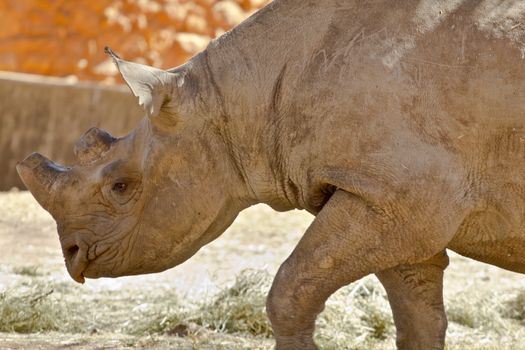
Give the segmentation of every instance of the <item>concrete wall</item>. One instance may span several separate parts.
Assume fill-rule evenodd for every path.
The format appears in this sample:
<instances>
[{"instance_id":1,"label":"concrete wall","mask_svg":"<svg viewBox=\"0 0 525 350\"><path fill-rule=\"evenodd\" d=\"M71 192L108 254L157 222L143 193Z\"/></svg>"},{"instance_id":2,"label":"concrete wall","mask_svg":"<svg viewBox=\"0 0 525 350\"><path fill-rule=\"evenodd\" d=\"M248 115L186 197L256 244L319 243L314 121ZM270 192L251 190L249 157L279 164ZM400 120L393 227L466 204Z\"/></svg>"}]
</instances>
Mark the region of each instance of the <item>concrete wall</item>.
<instances>
[{"instance_id":1,"label":"concrete wall","mask_svg":"<svg viewBox=\"0 0 525 350\"><path fill-rule=\"evenodd\" d=\"M143 114L136 100L125 86L106 87L101 85L84 83L70 83L65 79L53 78L15 73L0 72L0 190L7 190L14 186L24 188L15 170L16 163L32 152L36 151L60 163L67 164L73 161L73 145L86 130L93 126L101 127L115 136L121 136L126 134L137 125Z\"/></svg>"}]
</instances>

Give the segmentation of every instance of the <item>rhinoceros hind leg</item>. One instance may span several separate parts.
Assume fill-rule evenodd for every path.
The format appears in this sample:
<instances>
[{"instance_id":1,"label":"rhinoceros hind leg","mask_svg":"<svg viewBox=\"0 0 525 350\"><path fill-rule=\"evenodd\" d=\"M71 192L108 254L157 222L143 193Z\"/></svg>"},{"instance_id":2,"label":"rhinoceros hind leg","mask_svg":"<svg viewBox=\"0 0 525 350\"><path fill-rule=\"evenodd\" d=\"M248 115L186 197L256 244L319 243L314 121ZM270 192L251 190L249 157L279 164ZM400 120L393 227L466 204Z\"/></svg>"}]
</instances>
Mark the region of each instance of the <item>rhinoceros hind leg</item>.
<instances>
[{"instance_id":1,"label":"rhinoceros hind leg","mask_svg":"<svg viewBox=\"0 0 525 350\"><path fill-rule=\"evenodd\" d=\"M376 273L376 275L386 289L392 310L397 331L397 337L396 341L398 349L405 350L444 350L445 337L447 322L443 301L443 273L448 264L449 259L444 251L424 262L411 265L401 265L394 268Z\"/></svg>"},{"instance_id":2,"label":"rhinoceros hind leg","mask_svg":"<svg viewBox=\"0 0 525 350\"><path fill-rule=\"evenodd\" d=\"M372 273L383 271L404 264L412 264L424 261L444 250L448 242L446 235L441 236L431 232L413 232L402 222L396 221L400 217L393 205L384 209L348 192L339 190L334 193L313 222L291 255L281 266L275 278L267 300L267 311L272 324L278 350L305 350L317 348L312 338L317 315L323 310L326 299L339 288Z\"/></svg>"}]
</instances>

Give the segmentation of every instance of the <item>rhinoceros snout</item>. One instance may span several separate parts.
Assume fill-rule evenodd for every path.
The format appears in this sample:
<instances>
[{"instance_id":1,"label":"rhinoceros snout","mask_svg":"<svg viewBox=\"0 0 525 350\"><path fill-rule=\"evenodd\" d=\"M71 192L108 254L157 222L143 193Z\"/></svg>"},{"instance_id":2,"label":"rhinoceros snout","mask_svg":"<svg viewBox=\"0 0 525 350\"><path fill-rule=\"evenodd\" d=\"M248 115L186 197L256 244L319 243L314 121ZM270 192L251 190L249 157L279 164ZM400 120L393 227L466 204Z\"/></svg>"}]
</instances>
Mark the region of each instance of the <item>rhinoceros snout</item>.
<instances>
[{"instance_id":1,"label":"rhinoceros snout","mask_svg":"<svg viewBox=\"0 0 525 350\"><path fill-rule=\"evenodd\" d=\"M42 155L38 153L33 153L17 164L16 168L19 175L25 185L39 203L46 209L48 209L48 201L51 194L51 190L52 186L60 175L68 171L68 168L58 165Z\"/></svg>"}]
</instances>

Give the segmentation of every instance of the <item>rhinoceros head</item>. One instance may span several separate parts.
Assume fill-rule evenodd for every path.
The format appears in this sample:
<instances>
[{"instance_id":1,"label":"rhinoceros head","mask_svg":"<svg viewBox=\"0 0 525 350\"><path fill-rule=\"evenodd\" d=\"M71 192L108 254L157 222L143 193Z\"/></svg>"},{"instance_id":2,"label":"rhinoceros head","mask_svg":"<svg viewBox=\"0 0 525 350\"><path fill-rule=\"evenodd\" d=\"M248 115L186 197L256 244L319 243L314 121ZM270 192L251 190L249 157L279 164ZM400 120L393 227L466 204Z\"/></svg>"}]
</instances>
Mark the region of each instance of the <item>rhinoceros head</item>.
<instances>
[{"instance_id":1,"label":"rhinoceros head","mask_svg":"<svg viewBox=\"0 0 525 350\"><path fill-rule=\"evenodd\" d=\"M110 51L124 79L148 114L135 130L123 138L116 138L98 128L92 128L83 135L74 148L79 163L71 166L60 166L36 152L17 165L17 169L23 181L36 199L55 218L67 269L73 279L83 284L85 278L112 277L161 271L179 264L191 256L202 246L222 233L246 203L241 203L236 193L236 177L220 141L210 133L203 132L211 111L203 107L203 97L198 88L199 82L185 66L169 71L165 71L122 60Z\"/></svg>"}]
</instances>

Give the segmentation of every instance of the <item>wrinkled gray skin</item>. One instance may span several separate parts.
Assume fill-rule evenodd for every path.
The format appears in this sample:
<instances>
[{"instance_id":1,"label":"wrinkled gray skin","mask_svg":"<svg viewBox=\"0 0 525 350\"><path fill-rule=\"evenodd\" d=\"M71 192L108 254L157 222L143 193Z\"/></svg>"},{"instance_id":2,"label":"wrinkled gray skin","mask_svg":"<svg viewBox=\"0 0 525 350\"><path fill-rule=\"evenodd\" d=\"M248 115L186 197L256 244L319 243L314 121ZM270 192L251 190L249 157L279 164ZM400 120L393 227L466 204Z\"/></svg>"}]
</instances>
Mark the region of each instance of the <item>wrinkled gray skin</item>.
<instances>
[{"instance_id":1,"label":"wrinkled gray skin","mask_svg":"<svg viewBox=\"0 0 525 350\"><path fill-rule=\"evenodd\" d=\"M75 280L156 272L171 268L189 258L202 246L222 234L241 210L255 203L266 203L278 210L305 209L317 216L290 257L280 267L266 304L279 349L316 349L312 339L314 322L326 299L338 288L374 272L387 290L397 328L397 344L400 349L443 349L446 324L442 296L442 277L448 262L446 249L517 272L525 272L525 33L525 5L522 1L476 0L322 0L277 0L230 32L212 42L206 50L179 68L163 71L114 58L125 80L148 114L132 134L117 140L97 129L90 130L75 147L80 164L64 168L35 153L17 166L21 177L37 199L56 219L68 271Z\"/></svg>"}]
</instances>

